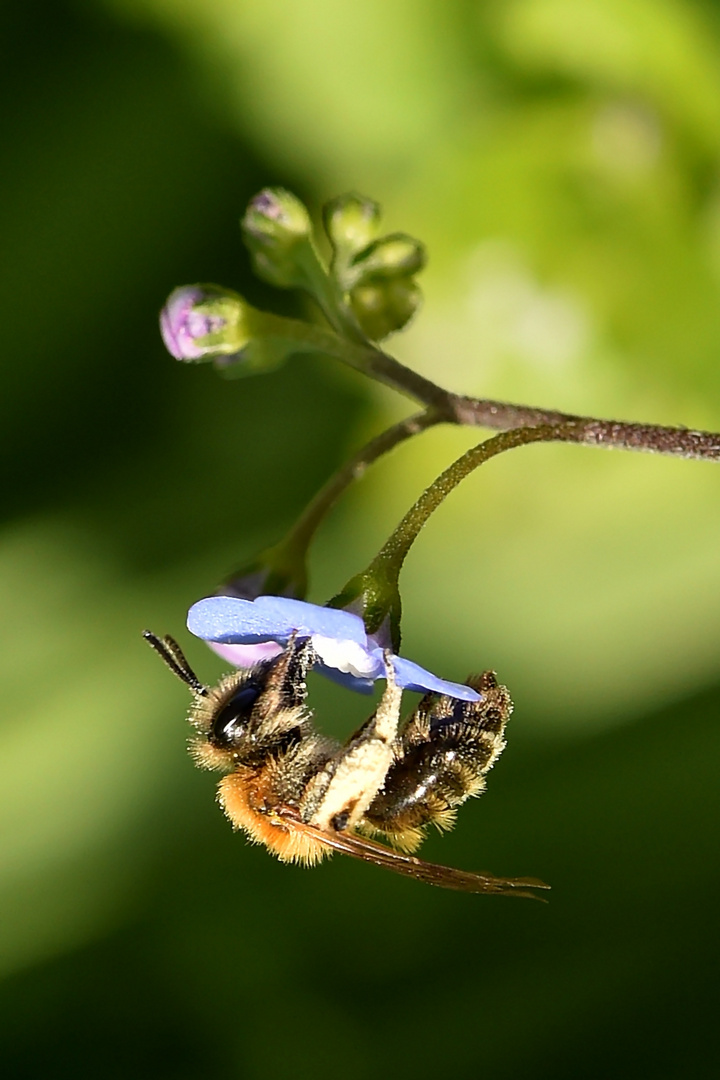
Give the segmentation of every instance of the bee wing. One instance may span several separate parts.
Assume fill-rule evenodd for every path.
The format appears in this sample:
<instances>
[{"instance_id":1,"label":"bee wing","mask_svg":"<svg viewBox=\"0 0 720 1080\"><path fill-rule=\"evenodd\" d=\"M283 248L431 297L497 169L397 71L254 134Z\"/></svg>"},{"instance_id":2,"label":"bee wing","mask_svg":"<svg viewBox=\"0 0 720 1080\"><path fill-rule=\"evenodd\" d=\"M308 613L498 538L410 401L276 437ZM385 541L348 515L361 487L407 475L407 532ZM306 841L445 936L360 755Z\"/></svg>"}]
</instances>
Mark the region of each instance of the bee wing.
<instances>
[{"instance_id":1,"label":"bee wing","mask_svg":"<svg viewBox=\"0 0 720 1080\"><path fill-rule=\"evenodd\" d=\"M332 849L414 879L443 888L469 892L523 897L541 900L531 889L549 889L548 885L536 878L502 878L486 873L474 873L424 861L402 853L356 834L321 829L299 821L295 815L280 815L292 820L292 828L309 836Z\"/></svg>"}]
</instances>

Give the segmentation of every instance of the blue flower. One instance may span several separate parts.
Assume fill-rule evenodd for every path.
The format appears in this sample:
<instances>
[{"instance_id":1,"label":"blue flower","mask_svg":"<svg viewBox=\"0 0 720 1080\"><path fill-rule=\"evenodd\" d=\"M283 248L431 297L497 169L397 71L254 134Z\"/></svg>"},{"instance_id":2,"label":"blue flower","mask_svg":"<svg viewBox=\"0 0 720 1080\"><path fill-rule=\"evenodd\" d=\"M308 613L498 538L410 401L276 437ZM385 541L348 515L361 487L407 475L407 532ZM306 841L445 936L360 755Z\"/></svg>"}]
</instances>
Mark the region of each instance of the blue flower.
<instances>
[{"instance_id":1,"label":"blue flower","mask_svg":"<svg viewBox=\"0 0 720 1080\"><path fill-rule=\"evenodd\" d=\"M284 597L262 596L252 601L226 596L216 596L201 600L192 606L188 614L188 628L196 636L208 642L218 654L238 666L247 666L279 653L294 632L301 638L310 638L319 659L319 670L324 674L362 692L370 692L374 681L385 677L383 648L373 635L367 634L362 618L347 611L320 606ZM467 701L478 701L481 695L468 686L440 679L411 661L392 654L392 664L399 687L419 691L430 691Z\"/></svg>"}]
</instances>

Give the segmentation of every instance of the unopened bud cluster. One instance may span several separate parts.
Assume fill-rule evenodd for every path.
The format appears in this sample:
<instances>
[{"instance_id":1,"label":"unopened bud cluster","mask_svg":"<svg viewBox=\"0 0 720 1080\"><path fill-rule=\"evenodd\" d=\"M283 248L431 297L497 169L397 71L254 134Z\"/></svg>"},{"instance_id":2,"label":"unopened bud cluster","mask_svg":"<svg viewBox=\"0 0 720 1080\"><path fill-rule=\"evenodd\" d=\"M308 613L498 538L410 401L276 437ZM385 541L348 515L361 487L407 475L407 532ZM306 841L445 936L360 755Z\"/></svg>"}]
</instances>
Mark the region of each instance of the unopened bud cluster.
<instances>
[{"instance_id":1,"label":"unopened bud cluster","mask_svg":"<svg viewBox=\"0 0 720 1080\"><path fill-rule=\"evenodd\" d=\"M334 251L332 271L343 294L365 336L371 340L379 340L404 327L416 312L421 301L421 292L413 277L426 265L425 247L418 241L402 232L378 238L380 211L378 204L362 196L351 194L339 197L326 205L324 212L324 225Z\"/></svg>"},{"instance_id":2,"label":"unopened bud cluster","mask_svg":"<svg viewBox=\"0 0 720 1080\"><path fill-rule=\"evenodd\" d=\"M423 244L401 232L379 237L380 208L373 200L354 194L344 195L326 204L322 220L332 248L331 266L325 265L316 246L309 212L297 197L282 188L266 188L252 199L241 222L243 237L258 275L269 283L282 288L301 288L313 296L331 324L335 344L343 340L360 347L405 327L418 308L422 296L414 278L426 263ZM166 347L177 360L192 362L210 361L230 375L249 374L273 369L297 352L323 347L311 324L303 324L256 310L234 291L210 283L180 287L171 294L161 315L161 330ZM330 342L330 353L336 356L337 348Z\"/></svg>"}]
</instances>

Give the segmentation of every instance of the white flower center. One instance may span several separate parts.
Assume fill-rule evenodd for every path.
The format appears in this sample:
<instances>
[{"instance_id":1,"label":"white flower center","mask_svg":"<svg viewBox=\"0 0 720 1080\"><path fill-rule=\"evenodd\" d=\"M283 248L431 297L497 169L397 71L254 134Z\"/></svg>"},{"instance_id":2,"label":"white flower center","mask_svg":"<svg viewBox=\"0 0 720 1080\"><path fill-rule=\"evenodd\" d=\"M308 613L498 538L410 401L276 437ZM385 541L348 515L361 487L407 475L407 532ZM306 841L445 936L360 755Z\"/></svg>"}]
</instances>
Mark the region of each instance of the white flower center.
<instances>
[{"instance_id":1,"label":"white flower center","mask_svg":"<svg viewBox=\"0 0 720 1080\"><path fill-rule=\"evenodd\" d=\"M314 647L322 662L327 666L360 678L371 678L377 675L378 668L378 661L368 651L365 647L353 641L333 638L320 635L312 635L311 640Z\"/></svg>"}]
</instances>

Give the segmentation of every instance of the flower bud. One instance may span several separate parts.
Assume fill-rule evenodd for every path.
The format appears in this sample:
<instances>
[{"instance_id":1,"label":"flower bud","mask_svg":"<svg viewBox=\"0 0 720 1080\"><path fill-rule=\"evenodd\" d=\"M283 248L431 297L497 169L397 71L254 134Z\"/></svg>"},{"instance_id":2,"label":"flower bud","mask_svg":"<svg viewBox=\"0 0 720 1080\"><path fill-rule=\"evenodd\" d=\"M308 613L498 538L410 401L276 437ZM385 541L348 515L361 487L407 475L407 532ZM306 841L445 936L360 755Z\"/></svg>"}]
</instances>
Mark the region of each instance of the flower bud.
<instances>
[{"instance_id":1,"label":"flower bud","mask_svg":"<svg viewBox=\"0 0 720 1080\"><path fill-rule=\"evenodd\" d=\"M304 600L307 590L306 547L281 542L273 547L266 549L236 569L218 588L217 595L226 595L248 600L253 600L262 595L272 595Z\"/></svg>"},{"instance_id":2,"label":"flower bud","mask_svg":"<svg viewBox=\"0 0 720 1080\"><path fill-rule=\"evenodd\" d=\"M303 203L291 193L281 188L268 188L263 190L251 200L241 223L245 243L253 259L254 266L258 275L271 284L282 287L306 286L305 262L312 247L312 228L309 215Z\"/></svg>"},{"instance_id":3,"label":"flower bud","mask_svg":"<svg viewBox=\"0 0 720 1080\"><path fill-rule=\"evenodd\" d=\"M422 243L403 233L396 233L384 237L367 246L353 257L349 268L354 277L355 284L375 279L388 279L398 277L407 277L422 270L426 262L426 252Z\"/></svg>"},{"instance_id":4,"label":"flower bud","mask_svg":"<svg viewBox=\"0 0 720 1080\"><path fill-rule=\"evenodd\" d=\"M238 294L215 285L194 285L177 288L172 292L161 313L160 320L161 333L167 350L178 360L195 362L238 353L246 346L250 338L249 315L252 310Z\"/></svg>"},{"instance_id":5,"label":"flower bud","mask_svg":"<svg viewBox=\"0 0 720 1080\"><path fill-rule=\"evenodd\" d=\"M415 314L422 301L422 294L418 285L409 276L388 280L379 279L355 286L350 295L350 301L353 312L363 332L370 341L378 341L406 326Z\"/></svg>"},{"instance_id":6,"label":"flower bud","mask_svg":"<svg viewBox=\"0 0 720 1080\"><path fill-rule=\"evenodd\" d=\"M380 205L373 200L355 193L348 193L332 200L323 207L323 221L326 232L335 250L349 259L353 254L368 246L377 234L380 218Z\"/></svg>"}]
</instances>

